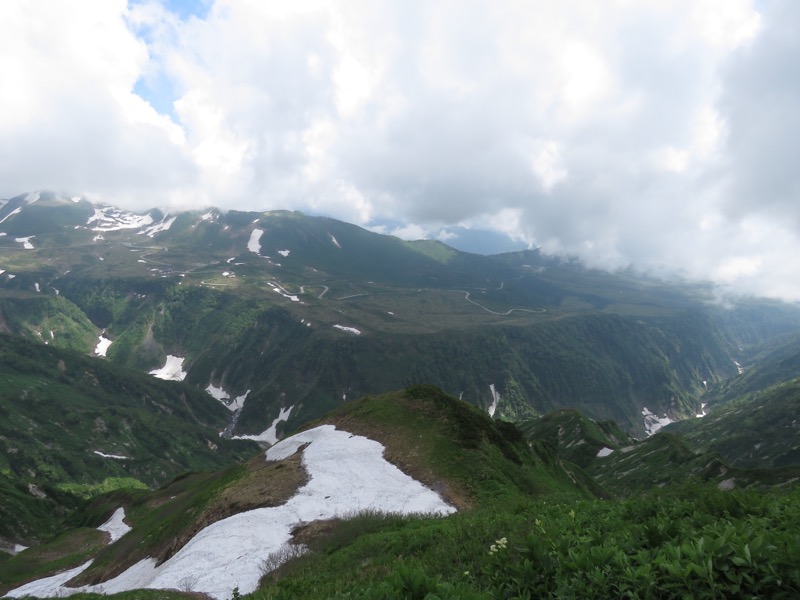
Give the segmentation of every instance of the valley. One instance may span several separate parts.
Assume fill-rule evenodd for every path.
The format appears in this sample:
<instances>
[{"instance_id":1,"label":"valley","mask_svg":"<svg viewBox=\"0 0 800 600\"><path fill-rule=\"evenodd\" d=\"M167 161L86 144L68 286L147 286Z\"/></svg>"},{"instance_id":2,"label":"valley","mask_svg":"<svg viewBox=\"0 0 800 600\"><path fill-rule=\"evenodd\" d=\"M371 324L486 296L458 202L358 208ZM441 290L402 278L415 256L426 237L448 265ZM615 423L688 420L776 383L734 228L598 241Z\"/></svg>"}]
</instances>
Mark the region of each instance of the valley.
<instances>
[{"instance_id":1,"label":"valley","mask_svg":"<svg viewBox=\"0 0 800 600\"><path fill-rule=\"evenodd\" d=\"M0 206L0 551L0 592L51 596L76 592L126 595L138 587L205 593L213 597L291 598L298 597L395 597L399 588L449 597L489 598L519 581L569 595L579 588L556 563L616 564L613 586L673 585L678 597L692 587L666 566L700 534L741 590L770 595L793 576L785 565L795 554L787 535L800 514L795 482L800 481L798 440L800 306L757 298L719 299L712 284L661 281L629 271L607 273L533 250L490 256L463 253L435 241L407 242L339 221L292 212L152 211L137 214L49 192L17 196ZM495 559L504 538L523 564L552 565L547 583L542 572L519 573ZM704 499L690 523L669 525L694 498ZM607 598L613 582L586 578L585 589ZM376 482L388 471L407 477L378 489ZM693 573L708 564L705 550L692 547L698 556ZM363 570L353 591L342 573ZM416 489L429 503L398 499ZM638 528L625 516L649 509ZM567 532L558 540L540 515ZM320 467L313 456L340 457ZM746 582L758 572L764 588ZM582 554L590 538L599 550ZM109 526L121 536L106 540Z\"/></svg>"}]
</instances>

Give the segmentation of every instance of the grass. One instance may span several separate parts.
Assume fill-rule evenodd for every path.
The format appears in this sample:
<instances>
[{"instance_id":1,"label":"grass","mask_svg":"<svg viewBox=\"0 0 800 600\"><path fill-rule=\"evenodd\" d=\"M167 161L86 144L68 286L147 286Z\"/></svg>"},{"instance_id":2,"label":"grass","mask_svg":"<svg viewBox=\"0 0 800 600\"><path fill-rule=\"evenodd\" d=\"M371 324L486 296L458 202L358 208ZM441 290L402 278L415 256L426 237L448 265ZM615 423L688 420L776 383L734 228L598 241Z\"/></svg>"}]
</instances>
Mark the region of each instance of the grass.
<instances>
[{"instance_id":1,"label":"grass","mask_svg":"<svg viewBox=\"0 0 800 600\"><path fill-rule=\"evenodd\" d=\"M538 499L501 511L478 510L433 520L368 515L335 525L309 548L309 553L285 564L266 580L263 588L249 596L254 600L342 598L357 599L420 598L457 598L478 599L527 597L546 598L712 598L791 597L800 591L799 549L795 534L800 523L800 492L761 494L750 492L723 493L713 487L688 484L625 500Z\"/></svg>"}]
</instances>

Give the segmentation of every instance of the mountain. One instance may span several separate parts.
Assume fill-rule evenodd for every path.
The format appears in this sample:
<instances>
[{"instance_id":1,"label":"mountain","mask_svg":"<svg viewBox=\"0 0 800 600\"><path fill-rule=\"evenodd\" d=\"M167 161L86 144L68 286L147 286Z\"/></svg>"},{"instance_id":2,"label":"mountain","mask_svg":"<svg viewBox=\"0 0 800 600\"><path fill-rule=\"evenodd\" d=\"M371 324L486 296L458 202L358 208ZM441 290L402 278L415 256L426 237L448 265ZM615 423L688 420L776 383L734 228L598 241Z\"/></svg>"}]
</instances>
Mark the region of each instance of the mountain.
<instances>
[{"instance_id":1,"label":"mountain","mask_svg":"<svg viewBox=\"0 0 800 600\"><path fill-rule=\"evenodd\" d=\"M304 553L300 540L308 537L312 528L330 528L334 521L361 513L379 513L441 515L508 505L528 497L568 493L577 498L590 498L598 488L576 467L563 464L544 447L530 447L513 424L493 422L486 414L430 386L417 386L398 392L353 401L304 431L275 445L264 455L217 472L182 476L156 491L119 491L96 498L69 517L72 527L46 546L27 550L0 565L2 591L57 570L70 569L57 579L34 583L11 594L57 594L66 580L111 592L142 587L202 591L216 598L227 598L234 587L245 593L255 589L262 574L270 570L264 558L280 563L279 553ZM76 538L91 534L95 540L76 550ZM111 545L104 545L96 529L110 533Z\"/></svg>"},{"instance_id":2,"label":"mountain","mask_svg":"<svg viewBox=\"0 0 800 600\"><path fill-rule=\"evenodd\" d=\"M216 469L252 455L256 448L252 442L223 439L219 434L228 422L228 411L206 394L187 385L171 384L94 358L0 334L0 463L0 539L29 543L53 531L55 517L62 514L76 502L69 494L88 494L122 485L155 486L189 470Z\"/></svg>"},{"instance_id":3,"label":"mountain","mask_svg":"<svg viewBox=\"0 0 800 600\"><path fill-rule=\"evenodd\" d=\"M586 269L574 262L527 251L487 257L461 252L435 241L407 242L328 218L286 212L252 213L211 209L176 213L154 210L139 214L52 193L38 192L9 199L0 212L0 328L15 335L88 354L102 348L108 362L146 372L180 364L175 376L221 400L233 412L232 433L272 439L335 408L345 399L428 382L500 416L516 419L572 405L596 419L615 419L626 432L642 438L657 424L688 417L700 411L699 395L710 385L733 376L749 348L783 333L800 330L800 311L795 305L749 302L728 309L714 304L710 286L665 283L627 273L613 274Z\"/></svg>"}]
</instances>

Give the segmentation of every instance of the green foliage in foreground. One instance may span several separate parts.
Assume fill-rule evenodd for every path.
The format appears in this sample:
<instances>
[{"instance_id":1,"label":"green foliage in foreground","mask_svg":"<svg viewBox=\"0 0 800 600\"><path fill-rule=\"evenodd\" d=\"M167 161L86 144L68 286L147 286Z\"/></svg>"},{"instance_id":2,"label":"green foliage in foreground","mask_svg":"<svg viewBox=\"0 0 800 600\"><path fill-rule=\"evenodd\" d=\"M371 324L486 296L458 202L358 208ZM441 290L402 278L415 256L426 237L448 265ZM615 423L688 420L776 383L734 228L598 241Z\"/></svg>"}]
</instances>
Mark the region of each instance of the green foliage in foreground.
<instances>
[{"instance_id":1,"label":"green foliage in foreground","mask_svg":"<svg viewBox=\"0 0 800 600\"><path fill-rule=\"evenodd\" d=\"M800 592L800 491L765 494L749 491L722 492L713 487L689 485L624 500L538 500L500 512L477 511L434 520L408 519L370 515L333 525L328 535L311 544L309 553L282 566L266 586L249 597L255 600L275 600L293 598L406 599L573 598L797 598Z\"/></svg>"}]
</instances>

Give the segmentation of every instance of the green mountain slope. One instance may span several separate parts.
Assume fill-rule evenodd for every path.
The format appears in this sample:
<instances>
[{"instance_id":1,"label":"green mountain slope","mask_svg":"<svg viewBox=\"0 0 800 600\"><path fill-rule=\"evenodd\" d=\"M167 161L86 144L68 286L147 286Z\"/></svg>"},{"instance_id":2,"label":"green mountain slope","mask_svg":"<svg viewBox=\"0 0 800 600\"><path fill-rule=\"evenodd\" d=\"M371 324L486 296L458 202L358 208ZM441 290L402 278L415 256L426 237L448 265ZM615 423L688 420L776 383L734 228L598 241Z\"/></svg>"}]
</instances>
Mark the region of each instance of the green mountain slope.
<instances>
[{"instance_id":1,"label":"green mountain slope","mask_svg":"<svg viewBox=\"0 0 800 600\"><path fill-rule=\"evenodd\" d=\"M737 400L714 406L703 419L672 424L668 429L682 435L692 446L707 452L717 453L732 465L743 468L773 468L800 466L800 378L745 395Z\"/></svg>"},{"instance_id":2,"label":"green mountain slope","mask_svg":"<svg viewBox=\"0 0 800 600\"><path fill-rule=\"evenodd\" d=\"M235 431L255 435L269 428L284 408L294 407L285 431L317 417L346 399L420 383L431 383L486 409L500 396L496 414L515 419L572 405L598 420L615 419L625 431L644 436L642 409L675 419L700 412L699 395L708 387L735 374L747 348L783 332L800 330L800 308L752 301L729 310L709 304L713 291L706 286L669 284L626 273L613 275L530 251L487 257L459 252L436 241L406 242L331 219L281 211L263 213L209 210L168 215L155 211L138 215L95 204L88 218L83 201L45 194L17 197L0 211L1 225L40 223L32 250L15 241L0 249L0 288L9 300L0 300L13 334L48 337L50 329L43 308L26 312L11 301L57 296L77 314L62 310L70 336L53 331L60 345L89 354L101 329L112 343L106 356L115 364L146 371L162 366L168 355L183 357L187 383L204 390L211 383L232 398L248 394ZM53 231L71 229L77 237L68 244L55 240ZM62 207L52 214L36 207Z\"/></svg>"},{"instance_id":3,"label":"green mountain slope","mask_svg":"<svg viewBox=\"0 0 800 600\"><path fill-rule=\"evenodd\" d=\"M385 446L385 458L465 512L502 510L542 495L590 498L600 491L579 468L562 463L545 445L529 445L514 425L493 421L479 410L445 394L432 386L416 386L405 390L350 402L319 422L335 425L338 430L380 441ZM101 583L147 557L154 557L160 563L174 555L200 530L229 516L260 507L281 506L308 480L298 452L283 460L267 462L262 456L217 472L185 475L153 492L141 490L118 491L95 498L70 516L67 523L80 529L68 530L42 547L28 550L0 564L0 592L53 570L75 566L94 556L94 564L80 575L77 583ZM118 506L125 506L126 521L133 529L114 544L77 551L74 544L65 544L63 540L102 524ZM295 530L295 544L309 539L314 529L322 536L334 523L312 521ZM409 520L397 517L395 523ZM49 562L40 559L49 555Z\"/></svg>"},{"instance_id":4,"label":"green mountain slope","mask_svg":"<svg viewBox=\"0 0 800 600\"><path fill-rule=\"evenodd\" d=\"M185 470L217 468L251 454L254 448L250 443L220 439L219 432L227 423L228 411L206 394L184 385L165 382L95 359L3 335L0 339L0 444L0 471L21 481L52 485L64 483L98 484L108 477L132 477L149 484L162 482Z\"/></svg>"}]
</instances>

